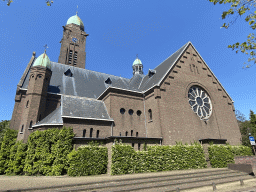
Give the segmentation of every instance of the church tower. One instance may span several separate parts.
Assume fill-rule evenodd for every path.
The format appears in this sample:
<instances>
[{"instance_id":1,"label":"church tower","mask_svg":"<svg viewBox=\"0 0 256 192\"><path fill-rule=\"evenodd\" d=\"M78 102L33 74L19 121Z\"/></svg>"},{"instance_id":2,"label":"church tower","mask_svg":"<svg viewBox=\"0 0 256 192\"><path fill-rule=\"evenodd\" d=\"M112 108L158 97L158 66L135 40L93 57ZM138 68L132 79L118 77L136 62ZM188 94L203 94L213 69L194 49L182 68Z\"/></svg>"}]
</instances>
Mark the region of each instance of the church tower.
<instances>
[{"instance_id":1,"label":"church tower","mask_svg":"<svg viewBox=\"0 0 256 192\"><path fill-rule=\"evenodd\" d=\"M85 53L86 38L88 35L84 30L84 25L82 21L78 16L77 14L69 18L65 26L63 26L63 37L60 42L61 44L60 54L59 56L58 63L64 64L81 68L85 68L86 52Z\"/></svg>"},{"instance_id":2,"label":"church tower","mask_svg":"<svg viewBox=\"0 0 256 192\"><path fill-rule=\"evenodd\" d=\"M137 57L133 63L132 69L133 67L133 75L138 74L143 74L143 67L142 63L140 59L138 59L138 55Z\"/></svg>"},{"instance_id":3,"label":"church tower","mask_svg":"<svg viewBox=\"0 0 256 192\"><path fill-rule=\"evenodd\" d=\"M28 137L32 131L33 130L32 126L37 122L44 118L44 114L46 103L47 91L51 77L52 74L50 60L46 53L45 51L44 53L37 58L30 70L29 82L27 91L25 99L25 107L24 105L20 126L21 124L21 127L20 132L23 134L19 134L17 140L22 140L22 138L25 143L27 141Z\"/></svg>"}]
</instances>

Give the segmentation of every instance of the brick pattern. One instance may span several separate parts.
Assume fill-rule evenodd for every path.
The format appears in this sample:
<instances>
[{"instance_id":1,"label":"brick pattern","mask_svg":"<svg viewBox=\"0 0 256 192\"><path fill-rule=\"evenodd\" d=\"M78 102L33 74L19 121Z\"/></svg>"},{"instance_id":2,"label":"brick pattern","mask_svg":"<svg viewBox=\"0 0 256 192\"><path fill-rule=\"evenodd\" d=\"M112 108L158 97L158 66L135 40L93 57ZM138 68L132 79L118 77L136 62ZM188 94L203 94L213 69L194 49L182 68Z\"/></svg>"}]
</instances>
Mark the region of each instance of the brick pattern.
<instances>
[{"instance_id":1,"label":"brick pattern","mask_svg":"<svg viewBox=\"0 0 256 192\"><path fill-rule=\"evenodd\" d=\"M250 164L252 167L254 173L256 174L256 156L239 156L235 157L235 164Z\"/></svg>"}]
</instances>

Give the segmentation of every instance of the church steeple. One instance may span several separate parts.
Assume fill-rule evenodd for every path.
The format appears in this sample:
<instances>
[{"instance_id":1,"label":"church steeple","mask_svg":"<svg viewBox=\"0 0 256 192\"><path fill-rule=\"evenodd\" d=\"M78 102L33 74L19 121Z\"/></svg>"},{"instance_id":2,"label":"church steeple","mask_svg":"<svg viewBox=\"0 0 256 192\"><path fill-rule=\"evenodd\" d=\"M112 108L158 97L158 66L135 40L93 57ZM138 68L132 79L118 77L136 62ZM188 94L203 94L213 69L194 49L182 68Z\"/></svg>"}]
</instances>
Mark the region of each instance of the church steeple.
<instances>
[{"instance_id":1,"label":"church steeple","mask_svg":"<svg viewBox=\"0 0 256 192\"><path fill-rule=\"evenodd\" d=\"M133 75L138 74L143 74L143 66L141 61L138 57L138 54L137 57L133 63L133 67L132 65L133 71Z\"/></svg>"},{"instance_id":2,"label":"church steeple","mask_svg":"<svg viewBox=\"0 0 256 192\"><path fill-rule=\"evenodd\" d=\"M65 26L63 26L63 37L61 41L60 40L61 46L61 48L58 62L64 64L73 66L81 68L85 68L86 52L85 53L86 38L88 35L84 30L84 25L82 21L78 16L76 12L76 15L73 16L69 18Z\"/></svg>"}]
</instances>

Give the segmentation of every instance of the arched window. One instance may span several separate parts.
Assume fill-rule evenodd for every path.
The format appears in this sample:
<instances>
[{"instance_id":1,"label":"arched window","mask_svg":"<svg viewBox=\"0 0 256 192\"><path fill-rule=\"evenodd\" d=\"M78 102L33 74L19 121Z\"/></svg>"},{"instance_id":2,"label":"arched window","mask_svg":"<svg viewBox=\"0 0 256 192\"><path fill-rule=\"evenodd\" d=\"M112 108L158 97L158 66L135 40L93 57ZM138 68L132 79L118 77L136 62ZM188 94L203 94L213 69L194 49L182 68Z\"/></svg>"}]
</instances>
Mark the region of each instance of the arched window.
<instances>
[{"instance_id":1,"label":"arched window","mask_svg":"<svg viewBox=\"0 0 256 192\"><path fill-rule=\"evenodd\" d=\"M128 131L126 131L125 136L128 136Z\"/></svg>"},{"instance_id":2,"label":"arched window","mask_svg":"<svg viewBox=\"0 0 256 192\"><path fill-rule=\"evenodd\" d=\"M29 129L30 128L32 128L32 125L33 121L30 121Z\"/></svg>"},{"instance_id":3,"label":"arched window","mask_svg":"<svg viewBox=\"0 0 256 192\"><path fill-rule=\"evenodd\" d=\"M71 49L69 52L69 56L68 63L71 64L72 62L72 57L73 51Z\"/></svg>"},{"instance_id":4,"label":"arched window","mask_svg":"<svg viewBox=\"0 0 256 192\"><path fill-rule=\"evenodd\" d=\"M26 104L26 108L28 108L29 103L29 99Z\"/></svg>"},{"instance_id":5,"label":"arched window","mask_svg":"<svg viewBox=\"0 0 256 192\"><path fill-rule=\"evenodd\" d=\"M141 144L139 142L138 144L138 149L140 152L140 148Z\"/></svg>"},{"instance_id":6,"label":"arched window","mask_svg":"<svg viewBox=\"0 0 256 192\"><path fill-rule=\"evenodd\" d=\"M137 112L138 117L139 116L140 116L142 112L139 110Z\"/></svg>"},{"instance_id":7,"label":"arched window","mask_svg":"<svg viewBox=\"0 0 256 192\"><path fill-rule=\"evenodd\" d=\"M86 129L84 129L83 132L83 137L87 136L86 135Z\"/></svg>"},{"instance_id":8,"label":"arched window","mask_svg":"<svg viewBox=\"0 0 256 192\"><path fill-rule=\"evenodd\" d=\"M150 109L148 110L149 120L152 120L152 110Z\"/></svg>"},{"instance_id":9,"label":"arched window","mask_svg":"<svg viewBox=\"0 0 256 192\"><path fill-rule=\"evenodd\" d=\"M75 50L74 55L74 65L78 64L77 63L77 52Z\"/></svg>"},{"instance_id":10,"label":"arched window","mask_svg":"<svg viewBox=\"0 0 256 192\"><path fill-rule=\"evenodd\" d=\"M121 131L119 135L120 137L121 135Z\"/></svg>"},{"instance_id":11,"label":"arched window","mask_svg":"<svg viewBox=\"0 0 256 192\"><path fill-rule=\"evenodd\" d=\"M93 128L90 128L90 136L92 139L93 129Z\"/></svg>"},{"instance_id":12,"label":"arched window","mask_svg":"<svg viewBox=\"0 0 256 192\"><path fill-rule=\"evenodd\" d=\"M96 137L97 138L99 138L99 130L97 130Z\"/></svg>"},{"instance_id":13,"label":"arched window","mask_svg":"<svg viewBox=\"0 0 256 192\"><path fill-rule=\"evenodd\" d=\"M133 136L133 130L131 130L131 136Z\"/></svg>"},{"instance_id":14,"label":"arched window","mask_svg":"<svg viewBox=\"0 0 256 192\"><path fill-rule=\"evenodd\" d=\"M22 125L20 133L21 131L23 134L24 125Z\"/></svg>"},{"instance_id":15,"label":"arched window","mask_svg":"<svg viewBox=\"0 0 256 192\"><path fill-rule=\"evenodd\" d=\"M136 137L138 137L138 132L136 132Z\"/></svg>"}]
</instances>

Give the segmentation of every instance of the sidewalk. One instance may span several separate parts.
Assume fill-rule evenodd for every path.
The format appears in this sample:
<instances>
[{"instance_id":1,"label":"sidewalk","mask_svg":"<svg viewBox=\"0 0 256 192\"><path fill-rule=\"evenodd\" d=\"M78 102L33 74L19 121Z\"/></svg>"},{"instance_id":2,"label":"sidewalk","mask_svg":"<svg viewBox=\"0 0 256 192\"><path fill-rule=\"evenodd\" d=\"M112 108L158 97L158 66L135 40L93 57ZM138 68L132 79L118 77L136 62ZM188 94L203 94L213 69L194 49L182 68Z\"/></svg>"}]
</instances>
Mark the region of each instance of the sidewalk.
<instances>
[{"instance_id":1,"label":"sidewalk","mask_svg":"<svg viewBox=\"0 0 256 192\"><path fill-rule=\"evenodd\" d=\"M159 176L173 174L173 175L177 174L193 172L196 170L179 170L177 171L170 171L153 173L149 173L131 174L114 176L106 175L89 176L75 177L71 177L66 175L64 176L10 176L0 175L0 191L15 190L15 191L25 189L35 190L45 188L51 188L67 186L71 186L78 185L95 182L99 183L103 181L110 181L126 179L131 178L135 179L140 177L153 176ZM218 192L235 190L240 188L240 182L233 182L235 183L217 185ZM244 181L244 185L243 188L246 188L256 186L256 178L254 179ZM213 191L213 187L204 187L199 189L187 190L187 192L202 192ZM205 169L198 169L195 171L199 172L204 171L213 170L213 168L207 168Z\"/></svg>"}]
</instances>

